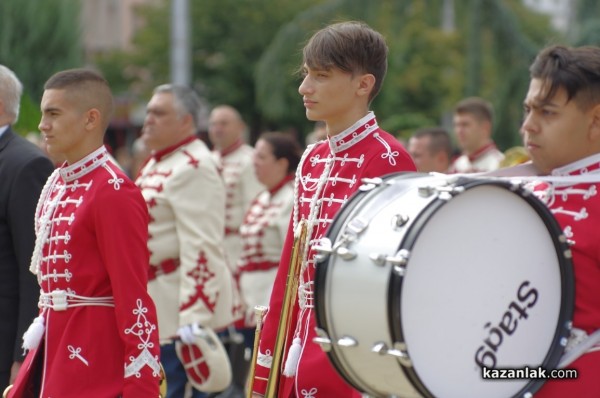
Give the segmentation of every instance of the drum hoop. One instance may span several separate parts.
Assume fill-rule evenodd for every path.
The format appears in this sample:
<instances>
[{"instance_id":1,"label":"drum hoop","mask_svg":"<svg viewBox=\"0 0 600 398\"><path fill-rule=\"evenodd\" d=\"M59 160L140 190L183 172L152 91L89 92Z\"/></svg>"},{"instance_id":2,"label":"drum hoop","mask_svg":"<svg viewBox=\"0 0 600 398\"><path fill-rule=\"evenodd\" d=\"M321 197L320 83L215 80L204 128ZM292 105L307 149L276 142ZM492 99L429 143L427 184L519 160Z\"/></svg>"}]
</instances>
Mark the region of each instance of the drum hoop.
<instances>
[{"instance_id":1,"label":"drum hoop","mask_svg":"<svg viewBox=\"0 0 600 398\"><path fill-rule=\"evenodd\" d=\"M326 233L325 236L333 240L338 236L348 217L367 196L374 196L382 190L389 187L385 182L393 178L400 178L405 179L426 177L425 173L401 172L397 172L382 176L383 184L369 191L364 191L358 190L351 195L338 212ZM314 287L314 302L316 322L318 328L324 331L330 336L329 323L327 319L326 296L326 287L330 260L327 258L316 264ZM341 377L350 385L357 390L367 393L377 393L368 386L357 383L350 375L354 373L353 370L343 365L343 360L338 356L336 346L332 345L331 349L325 352L331 363ZM400 370L406 374L405 368L399 366ZM359 376L354 378L358 380L362 380Z\"/></svg>"},{"instance_id":2,"label":"drum hoop","mask_svg":"<svg viewBox=\"0 0 600 398\"><path fill-rule=\"evenodd\" d=\"M466 177L456 180L455 185L464 187L465 191L481 185L492 185L502 187L517 193L540 215L552 239L558 260L562 283L561 288L561 302L556 330L548 351L541 365L547 369L554 369L558 364L565 348L561 341L565 342L569 336L574 309L575 297L575 289L574 274L571 259L565 254L570 250L558 222L546 205L520 184L516 185L507 181L499 180L474 179ZM405 342L404 334L402 329L400 300L392 299L400 296L402 292L403 277L392 272L388 289L388 323L393 341ZM448 201L443 199L437 198L424 208L409 227L397 250L404 249L412 250L424 226L434 214L442 208ZM415 388L427 398L433 398L432 394L426 387L413 367L408 367L400 364ZM514 397L524 396L526 392L533 393L538 391L546 380L533 379L529 381ZM410 258L406 266L410 267ZM410 356L410 347L407 348Z\"/></svg>"}]
</instances>

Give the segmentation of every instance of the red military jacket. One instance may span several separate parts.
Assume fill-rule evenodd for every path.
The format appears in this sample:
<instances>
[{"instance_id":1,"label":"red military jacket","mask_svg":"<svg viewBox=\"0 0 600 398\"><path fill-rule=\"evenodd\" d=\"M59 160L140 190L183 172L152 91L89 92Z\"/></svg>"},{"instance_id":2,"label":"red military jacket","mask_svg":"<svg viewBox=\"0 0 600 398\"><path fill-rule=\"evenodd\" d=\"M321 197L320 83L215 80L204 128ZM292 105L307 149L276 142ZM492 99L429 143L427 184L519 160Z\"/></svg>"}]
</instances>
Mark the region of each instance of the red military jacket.
<instances>
[{"instance_id":1,"label":"red military jacket","mask_svg":"<svg viewBox=\"0 0 600 398\"><path fill-rule=\"evenodd\" d=\"M307 147L296 173L293 217L289 227L264 326L262 332L257 361L254 392L264 393L272 359L272 355L282 303L293 241L293 232L300 220L308 220L311 246L323 236L341 207L360 186L362 178L372 178L400 171L416 171L415 165L398 140L379 128L374 114L371 112L347 129L336 136ZM360 393L352 389L336 372L319 345L313 342L316 324L313 302L315 263L315 252L309 248L301 274L295 308L292 317L291 333L299 340L302 348L295 374L292 378L281 376L279 397L317 398L360 397ZM288 358L284 355L283 364ZM286 355L289 347L285 347Z\"/></svg>"},{"instance_id":2,"label":"red military jacket","mask_svg":"<svg viewBox=\"0 0 600 398\"><path fill-rule=\"evenodd\" d=\"M49 179L42 193L36 214L36 244L32 261L32 271L37 274L41 289L40 315L44 320L43 344L39 346L43 356L41 398L104 398L113 397L140 398L157 397L160 367L157 323L154 305L146 290L148 270L147 228L148 214L144 200L139 190L118 167L111 162L105 148L101 147L80 161L56 170ZM27 366L36 349L30 351L21 372L31 371Z\"/></svg>"},{"instance_id":3,"label":"red military jacket","mask_svg":"<svg viewBox=\"0 0 600 398\"><path fill-rule=\"evenodd\" d=\"M575 308L573 318L573 327L590 334L600 329L600 240L597 236L600 218L600 183L576 183L550 182L537 185L534 189L535 194L545 202L559 223L571 246L575 280ZM571 380L558 380L548 381L535 396L542 398L577 397L590 398L600 397L600 344L590 350L566 367L578 370L578 378ZM552 176L569 176L583 178L587 175L597 180L600 173L600 153L552 171Z\"/></svg>"}]
</instances>

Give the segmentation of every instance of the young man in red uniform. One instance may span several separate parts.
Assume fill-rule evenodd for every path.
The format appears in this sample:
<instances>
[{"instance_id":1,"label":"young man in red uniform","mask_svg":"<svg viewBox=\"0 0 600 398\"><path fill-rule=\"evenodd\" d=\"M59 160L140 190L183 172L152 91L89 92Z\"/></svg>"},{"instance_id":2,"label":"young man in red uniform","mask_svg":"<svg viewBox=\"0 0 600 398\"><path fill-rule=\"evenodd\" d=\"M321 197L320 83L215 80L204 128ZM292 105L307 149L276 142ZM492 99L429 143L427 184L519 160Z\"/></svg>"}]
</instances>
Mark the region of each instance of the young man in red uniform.
<instances>
[{"instance_id":1,"label":"young man in red uniform","mask_svg":"<svg viewBox=\"0 0 600 398\"><path fill-rule=\"evenodd\" d=\"M336 372L319 345L313 342L316 323L313 300L315 265L315 252L312 247L323 236L341 207L361 184L361 179L375 177L398 171L415 171L415 166L408 154L394 137L380 129L374 114L369 109L370 103L380 90L387 68L387 47L382 36L363 23L345 22L331 25L317 32L309 41L303 51L303 80L299 88L309 120L326 122L328 139L309 146L304 153L296 173L293 212L261 337L253 386L254 397L264 395L271 367L273 349L279 321L292 248L294 230L301 220L306 220L308 227L306 254L302 262L299 284L289 332L294 338L294 351L300 350L298 361L288 361L289 376L279 376L279 397L317 398L360 397L360 393L352 389ZM283 363L287 362L289 345L285 350Z\"/></svg>"},{"instance_id":2,"label":"young man in red uniform","mask_svg":"<svg viewBox=\"0 0 600 398\"><path fill-rule=\"evenodd\" d=\"M539 174L549 176L550 181L535 185L534 191L548 206L560 224L571 245L575 278L575 305L572 336L566 351L578 350L578 344L585 343L592 333L600 329L600 251L597 236L598 220L600 216L600 81L600 47L569 48L561 46L552 46L541 51L530 68L531 80L524 104L525 117L521 129L526 147ZM584 397L599 397L600 391L600 344L596 343L592 348L583 351L579 357L566 367L578 370L578 378L570 380L550 380L535 394L535 398ZM552 177L572 177L573 182L564 182L564 178L552 183Z\"/></svg>"},{"instance_id":3,"label":"young man in red uniform","mask_svg":"<svg viewBox=\"0 0 600 398\"><path fill-rule=\"evenodd\" d=\"M24 347L30 350L9 396L20 396L31 373L38 370L41 380L37 381L39 392L34 392L36 397L87 398L104 398L108 397L139 398L158 397L160 368L157 321L155 307L147 292L149 252L146 245L148 236L148 212L140 191L111 160L103 144L103 138L112 113L112 95L107 82L95 72L83 69L75 69L57 73L46 82L41 103L42 118L39 127L50 154L63 156L67 161L50 176L40 196L35 217L36 239L30 270L37 275L41 290L39 303L40 313L24 337Z\"/></svg>"}]
</instances>

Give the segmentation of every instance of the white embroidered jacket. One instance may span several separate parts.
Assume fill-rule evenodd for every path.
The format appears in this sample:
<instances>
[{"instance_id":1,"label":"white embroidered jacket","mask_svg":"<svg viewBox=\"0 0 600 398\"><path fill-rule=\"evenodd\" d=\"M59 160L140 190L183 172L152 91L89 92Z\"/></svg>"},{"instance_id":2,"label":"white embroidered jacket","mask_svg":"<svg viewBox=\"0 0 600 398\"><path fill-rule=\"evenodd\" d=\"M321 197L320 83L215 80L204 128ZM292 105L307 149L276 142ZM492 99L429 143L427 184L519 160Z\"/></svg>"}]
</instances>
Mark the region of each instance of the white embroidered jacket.
<instances>
[{"instance_id":1,"label":"white embroidered jacket","mask_svg":"<svg viewBox=\"0 0 600 398\"><path fill-rule=\"evenodd\" d=\"M234 294L232 274L226 264L223 246L225 198L224 185L208 149L204 143L195 137L186 140L174 146L155 153L143 169L136 181L146 201L150 215L148 247L150 251L150 263L148 291L156 303L161 340L175 336L178 327L194 323L218 329L225 327L233 321Z\"/></svg>"},{"instance_id":2,"label":"white embroidered jacket","mask_svg":"<svg viewBox=\"0 0 600 398\"><path fill-rule=\"evenodd\" d=\"M258 180L255 173L253 163L253 148L239 141L235 144L222 152L213 151L212 153L216 160L225 185L225 237L224 244L228 262L232 272L236 273L236 267L242 251L242 245L239 230L245 214L254 198L266 188Z\"/></svg>"}]
</instances>

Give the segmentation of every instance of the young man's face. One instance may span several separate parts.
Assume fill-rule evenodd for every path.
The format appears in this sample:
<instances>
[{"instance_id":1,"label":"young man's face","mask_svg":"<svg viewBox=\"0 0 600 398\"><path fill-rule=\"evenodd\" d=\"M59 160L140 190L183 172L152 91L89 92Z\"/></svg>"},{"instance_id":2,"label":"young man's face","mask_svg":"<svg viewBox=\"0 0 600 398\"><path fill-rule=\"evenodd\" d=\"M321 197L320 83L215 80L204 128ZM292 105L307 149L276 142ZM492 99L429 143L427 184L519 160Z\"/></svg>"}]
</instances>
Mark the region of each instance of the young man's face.
<instances>
[{"instance_id":1,"label":"young man's face","mask_svg":"<svg viewBox=\"0 0 600 398\"><path fill-rule=\"evenodd\" d=\"M587 111L581 110L573 100L567 102L567 92L561 87L552 98L545 100L542 84L542 80L535 78L531 80L528 92L524 101L524 120L521 128L524 144L527 149L534 164L542 173L547 174L556 168L564 166L575 161L589 156L594 153L589 133L593 122L593 108Z\"/></svg>"},{"instance_id":2,"label":"young man's face","mask_svg":"<svg viewBox=\"0 0 600 398\"><path fill-rule=\"evenodd\" d=\"M419 172L442 172L447 171L444 169L440 170L436 157L430 150L431 137L427 136L423 136L419 137L410 137L408 144L408 151L412 158Z\"/></svg>"},{"instance_id":3,"label":"young man's face","mask_svg":"<svg viewBox=\"0 0 600 398\"><path fill-rule=\"evenodd\" d=\"M336 68L332 68L328 70L312 69L306 65L304 67L304 77L298 91L302 95L307 118L312 121L324 121L330 127L338 125L347 127L356 121L354 115L355 110L360 103L357 99L357 91L360 85L360 80L358 76L354 77L349 73L340 70Z\"/></svg>"},{"instance_id":4,"label":"young man's face","mask_svg":"<svg viewBox=\"0 0 600 398\"><path fill-rule=\"evenodd\" d=\"M41 108L42 116L38 127L41 133L48 152L53 158L65 159L71 163L76 161L87 155L86 150L87 150L86 143L90 133L86 128L88 117L87 112L83 110L71 100L72 96L68 94L66 90L60 89L50 89L44 91L41 103Z\"/></svg>"},{"instance_id":5,"label":"young man's face","mask_svg":"<svg viewBox=\"0 0 600 398\"><path fill-rule=\"evenodd\" d=\"M459 146L463 152L469 155L476 152L486 144L490 134L490 129L489 122L478 120L475 116L470 113L463 112L454 114L453 121L454 132Z\"/></svg>"}]
</instances>

